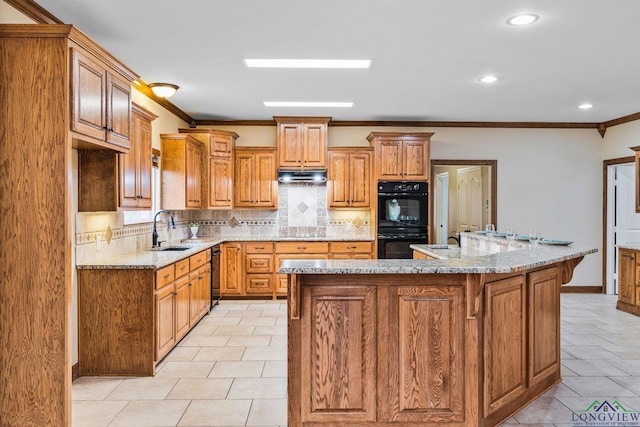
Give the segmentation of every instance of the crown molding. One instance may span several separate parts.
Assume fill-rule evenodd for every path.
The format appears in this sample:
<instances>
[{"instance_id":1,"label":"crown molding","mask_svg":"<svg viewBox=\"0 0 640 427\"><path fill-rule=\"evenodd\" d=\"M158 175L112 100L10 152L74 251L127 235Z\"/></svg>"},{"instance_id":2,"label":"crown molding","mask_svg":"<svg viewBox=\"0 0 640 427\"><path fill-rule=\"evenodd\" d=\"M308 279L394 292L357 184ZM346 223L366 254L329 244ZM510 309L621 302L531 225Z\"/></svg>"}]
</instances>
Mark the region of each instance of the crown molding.
<instances>
[{"instance_id":1,"label":"crown molding","mask_svg":"<svg viewBox=\"0 0 640 427\"><path fill-rule=\"evenodd\" d=\"M64 24L59 19L38 4L31 0L3 0L8 4L18 10L25 15L40 24Z\"/></svg>"},{"instance_id":2,"label":"crown molding","mask_svg":"<svg viewBox=\"0 0 640 427\"><path fill-rule=\"evenodd\" d=\"M607 129L607 128L622 124L627 123L638 120L640 120L640 112L632 114L614 119L604 122L599 125L598 130L603 138Z\"/></svg>"},{"instance_id":3,"label":"crown molding","mask_svg":"<svg viewBox=\"0 0 640 427\"><path fill-rule=\"evenodd\" d=\"M572 123L550 122L457 122L435 121L340 121L332 120L327 124L331 127L355 127L359 126L364 127L463 127L486 128L530 128L571 129L597 129L600 123ZM195 120L195 126L225 126L229 125L242 126L272 126L276 124L275 120Z\"/></svg>"}]
</instances>

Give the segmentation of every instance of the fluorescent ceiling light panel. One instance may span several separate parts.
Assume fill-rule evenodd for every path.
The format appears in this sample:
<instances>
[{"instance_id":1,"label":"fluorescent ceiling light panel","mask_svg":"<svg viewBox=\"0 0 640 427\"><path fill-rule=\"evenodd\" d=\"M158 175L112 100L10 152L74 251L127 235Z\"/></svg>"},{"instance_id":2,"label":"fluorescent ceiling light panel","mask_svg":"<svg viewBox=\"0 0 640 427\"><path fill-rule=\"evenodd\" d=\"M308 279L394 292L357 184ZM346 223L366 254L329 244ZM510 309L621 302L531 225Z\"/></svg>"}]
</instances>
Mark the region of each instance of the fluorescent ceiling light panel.
<instances>
[{"instance_id":1,"label":"fluorescent ceiling light panel","mask_svg":"<svg viewBox=\"0 0 640 427\"><path fill-rule=\"evenodd\" d=\"M329 107L348 108L353 107L353 102L303 102L281 101L264 101L263 104L267 107Z\"/></svg>"},{"instance_id":2,"label":"fluorescent ceiling light panel","mask_svg":"<svg viewBox=\"0 0 640 427\"><path fill-rule=\"evenodd\" d=\"M371 64L371 60L349 60L327 59L245 59L244 61L248 67L265 68L327 68L350 69L362 69L369 68Z\"/></svg>"},{"instance_id":3,"label":"fluorescent ceiling light panel","mask_svg":"<svg viewBox=\"0 0 640 427\"><path fill-rule=\"evenodd\" d=\"M492 75L488 75L479 79L480 82L485 83L493 83L497 81L498 80L497 77L496 77Z\"/></svg>"}]
</instances>

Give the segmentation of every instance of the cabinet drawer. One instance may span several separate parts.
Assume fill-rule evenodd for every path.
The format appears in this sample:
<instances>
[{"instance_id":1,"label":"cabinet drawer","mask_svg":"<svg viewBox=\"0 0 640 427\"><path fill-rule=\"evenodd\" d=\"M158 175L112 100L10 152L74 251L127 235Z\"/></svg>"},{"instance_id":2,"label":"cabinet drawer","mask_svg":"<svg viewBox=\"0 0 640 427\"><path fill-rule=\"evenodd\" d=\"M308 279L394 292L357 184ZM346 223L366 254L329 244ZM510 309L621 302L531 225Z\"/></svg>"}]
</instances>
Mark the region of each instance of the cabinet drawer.
<instances>
[{"instance_id":1,"label":"cabinet drawer","mask_svg":"<svg viewBox=\"0 0 640 427\"><path fill-rule=\"evenodd\" d=\"M372 247L371 249L372 243L370 242L364 242L330 242L330 253L351 253L372 252Z\"/></svg>"},{"instance_id":2,"label":"cabinet drawer","mask_svg":"<svg viewBox=\"0 0 640 427\"><path fill-rule=\"evenodd\" d=\"M166 285L170 283L175 279L175 275L174 264L168 266L158 270L156 273L155 290L160 289Z\"/></svg>"},{"instance_id":3,"label":"cabinet drawer","mask_svg":"<svg viewBox=\"0 0 640 427\"><path fill-rule=\"evenodd\" d=\"M276 253L291 253L295 254L320 253L329 253L329 246L328 242L279 242L275 244Z\"/></svg>"},{"instance_id":4,"label":"cabinet drawer","mask_svg":"<svg viewBox=\"0 0 640 427\"><path fill-rule=\"evenodd\" d=\"M203 265L207 262L207 252L210 252L208 251L204 251L192 256L189 258L190 270L193 270Z\"/></svg>"},{"instance_id":5,"label":"cabinet drawer","mask_svg":"<svg viewBox=\"0 0 640 427\"><path fill-rule=\"evenodd\" d=\"M273 253L273 243L269 242L251 242L245 244L245 252L248 254Z\"/></svg>"},{"instance_id":6,"label":"cabinet drawer","mask_svg":"<svg viewBox=\"0 0 640 427\"><path fill-rule=\"evenodd\" d=\"M267 275L259 274L257 275L253 274L251 275L247 275L246 286L246 294L266 294L271 295L273 291L272 286L272 275Z\"/></svg>"},{"instance_id":7,"label":"cabinet drawer","mask_svg":"<svg viewBox=\"0 0 640 427\"><path fill-rule=\"evenodd\" d=\"M188 258L182 260L175 263L175 277L180 277L186 274L190 271L190 262Z\"/></svg>"},{"instance_id":8,"label":"cabinet drawer","mask_svg":"<svg viewBox=\"0 0 640 427\"><path fill-rule=\"evenodd\" d=\"M247 255L245 259L246 261L245 267L246 269L246 273L269 273L273 272L273 257L270 255Z\"/></svg>"}]
</instances>

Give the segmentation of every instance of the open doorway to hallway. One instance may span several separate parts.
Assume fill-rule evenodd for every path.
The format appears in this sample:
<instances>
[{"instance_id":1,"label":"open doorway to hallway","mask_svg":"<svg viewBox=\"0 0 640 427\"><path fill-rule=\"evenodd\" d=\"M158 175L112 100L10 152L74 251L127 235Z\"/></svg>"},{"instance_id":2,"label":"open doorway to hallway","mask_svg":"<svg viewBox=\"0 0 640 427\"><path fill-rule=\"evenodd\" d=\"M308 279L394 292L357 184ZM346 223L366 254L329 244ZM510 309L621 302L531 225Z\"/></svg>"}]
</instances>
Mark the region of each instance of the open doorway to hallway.
<instances>
[{"instance_id":1,"label":"open doorway to hallway","mask_svg":"<svg viewBox=\"0 0 640 427\"><path fill-rule=\"evenodd\" d=\"M605 205L603 246L604 268L603 274L607 294L618 294L618 244L640 243L640 214L635 212L635 167L633 157L605 161L604 166L605 182L604 207Z\"/></svg>"},{"instance_id":2,"label":"open doorway to hallway","mask_svg":"<svg viewBox=\"0 0 640 427\"><path fill-rule=\"evenodd\" d=\"M496 204L497 160L431 160L431 184L430 230L431 242L437 244L447 244L448 237L454 232L475 231L483 229L486 223L496 224L497 208Z\"/></svg>"}]
</instances>

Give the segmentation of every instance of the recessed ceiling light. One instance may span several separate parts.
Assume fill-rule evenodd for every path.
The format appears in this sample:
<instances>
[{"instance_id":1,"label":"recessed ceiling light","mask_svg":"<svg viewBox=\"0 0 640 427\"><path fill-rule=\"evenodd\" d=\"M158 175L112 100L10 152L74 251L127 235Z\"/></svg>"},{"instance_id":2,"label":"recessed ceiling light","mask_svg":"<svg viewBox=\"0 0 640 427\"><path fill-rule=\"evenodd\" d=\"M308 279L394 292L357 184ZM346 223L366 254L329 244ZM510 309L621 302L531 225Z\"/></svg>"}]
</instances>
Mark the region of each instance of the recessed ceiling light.
<instances>
[{"instance_id":1,"label":"recessed ceiling light","mask_svg":"<svg viewBox=\"0 0 640 427\"><path fill-rule=\"evenodd\" d=\"M589 103L584 103L580 105L579 106L578 108L585 110L590 109L594 106L593 105Z\"/></svg>"},{"instance_id":2,"label":"recessed ceiling light","mask_svg":"<svg viewBox=\"0 0 640 427\"><path fill-rule=\"evenodd\" d=\"M511 25L518 26L526 25L531 24L537 21L539 18L537 15L533 14L520 14L522 15L517 15L512 17L507 20L507 23Z\"/></svg>"},{"instance_id":3,"label":"recessed ceiling light","mask_svg":"<svg viewBox=\"0 0 640 427\"><path fill-rule=\"evenodd\" d=\"M490 75L486 75L488 76L481 77L479 80L480 82L485 83L493 83L497 81L498 80L496 76Z\"/></svg>"},{"instance_id":4,"label":"recessed ceiling light","mask_svg":"<svg viewBox=\"0 0 640 427\"><path fill-rule=\"evenodd\" d=\"M353 102L303 102L281 101L264 101L263 104L267 107L329 107L348 108L353 107Z\"/></svg>"},{"instance_id":5,"label":"recessed ceiling light","mask_svg":"<svg viewBox=\"0 0 640 427\"><path fill-rule=\"evenodd\" d=\"M332 68L355 69L359 69L370 68L372 60L349 60L327 59L244 59L245 63L248 67L269 68Z\"/></svg>"}]
</instances>

